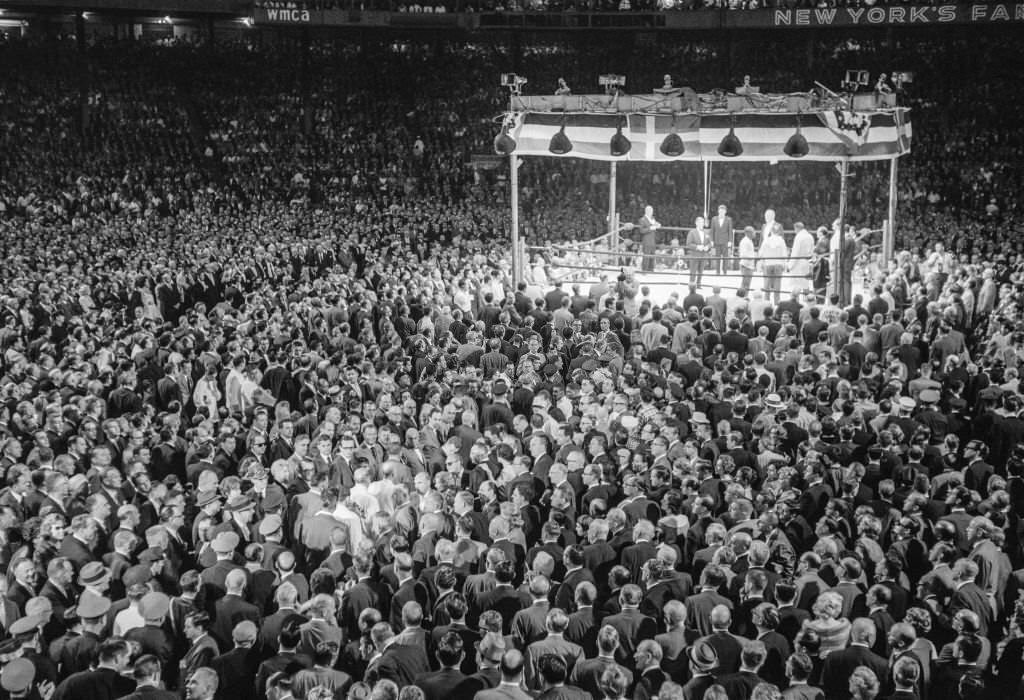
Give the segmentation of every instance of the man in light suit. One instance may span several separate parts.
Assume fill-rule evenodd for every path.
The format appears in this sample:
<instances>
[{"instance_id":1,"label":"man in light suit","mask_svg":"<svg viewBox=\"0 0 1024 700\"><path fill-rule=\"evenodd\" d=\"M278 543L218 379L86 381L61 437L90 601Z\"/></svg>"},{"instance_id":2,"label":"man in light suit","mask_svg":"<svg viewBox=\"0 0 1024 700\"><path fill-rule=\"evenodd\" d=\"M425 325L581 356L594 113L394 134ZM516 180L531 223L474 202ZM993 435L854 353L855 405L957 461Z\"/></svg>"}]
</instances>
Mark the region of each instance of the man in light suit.
<instances>
[{"instance_id":1,"label":"man in light suit","mask_svg":"<svg viewBox=\"0 0 1024 700\"><path fill-rule=\"evenodd\" d=\"M722 256L716 264L719 275L723 273L726 265L725 256L731 255L731 249L734 239L733 219L727 215L727 205L721 204L718 208L718 214L711 221L711 234L715 255Z\"/></svg>"},{"instance_id":2,"label":"man in light suit","mask_svg":"<svg viewBox=\"0 0 1024 700\"><path fill-rule=\"evenodd\" d=\"M483 690L476 693L474 700L531 700L531 696L521 688L524 665L524 657L518 650L510 649L503 655L500 666L501 672L501 683L493 689Z\"/></svg>"},{"instance_id":3,"label":"man in light suit","mask_svg":"<svg viewBox=\"0 0 1024 700\"><path fill-rule=\"evenodd\" d=\"M710 254L712 247L712 241L706 228L706 223L703 217L697 217L694 228L687 233L686 245L687 259L690 271L690 284L700 287L706 257Z\"/></svg>"}]
</instances>

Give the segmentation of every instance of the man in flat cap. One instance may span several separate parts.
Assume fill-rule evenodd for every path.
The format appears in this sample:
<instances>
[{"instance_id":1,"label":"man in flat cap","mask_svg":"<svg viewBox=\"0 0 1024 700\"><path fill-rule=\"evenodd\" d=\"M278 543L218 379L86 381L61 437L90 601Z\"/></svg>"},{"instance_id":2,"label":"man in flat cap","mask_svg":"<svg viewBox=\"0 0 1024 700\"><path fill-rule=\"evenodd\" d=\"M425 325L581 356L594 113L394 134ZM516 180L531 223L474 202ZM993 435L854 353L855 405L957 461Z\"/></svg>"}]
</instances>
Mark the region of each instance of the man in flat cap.
<instances>
[{"instance_id":1,"label":"man in flat cap","mask_svg":"<svg viewBox=\"0 0 1024 700\"><path fill-rule=\"evenodd\" d=\"M167 595L157 592L149 592L141 599L139 610L145 622L144 626L132 629L125 634L125 639L139 644L142 653L154 655L162 666L162 678L167 688L176 687L176 669L171 661L174 654L174 645L164 627L171 601Z\"/></svg>"}]
</instances>

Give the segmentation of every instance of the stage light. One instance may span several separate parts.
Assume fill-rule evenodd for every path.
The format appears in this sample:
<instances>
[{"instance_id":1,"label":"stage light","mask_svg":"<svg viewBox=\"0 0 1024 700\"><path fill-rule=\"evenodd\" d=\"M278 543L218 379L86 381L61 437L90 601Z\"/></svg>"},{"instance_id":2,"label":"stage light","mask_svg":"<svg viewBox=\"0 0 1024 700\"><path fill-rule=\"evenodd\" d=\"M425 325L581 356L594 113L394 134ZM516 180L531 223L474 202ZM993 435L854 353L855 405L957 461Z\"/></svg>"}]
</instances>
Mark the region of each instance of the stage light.
<instances>
[{"instance_id":1,"label":"stage light","mask_svg":"<svg viewBox=\"0 0 1024 700\"><path fill-rule=\"evenodd\" d=\"M728 134L724 136L719 145L717 150L720 155L726 157L731 158L740 156L743 152L743 147L740 139L736 136L734 131L735 125L735 118L733 118Z\"/></svg>"},{"instance_id":2,"label":"stage light","mask_svg":"<svg viewBox=\"0 0 1024 700\"><path fill-rule=\"evenodd\" d=\"M632 144L629 140L622 132L622 122L627 121L624 116L617 128L616 134L610 139L610 151L611 155L617 157L624 156L630 152Z\"/></svg>"},{"instance_id":3,"label":"stage light","mask_svg":"<svg viewBox=\"0 0 1024 700\"><path fill-rule=\"evenodd\" d=\"M565 133L565 120L563 119L560 129L552 137L549 144L549 152L555 155L564 155L572 151L573 145L571 141Z\"/></svg>"},{"instance_id":4,"label":"stage light","mask_svg":"<svg viewBox=\"0 0 1024 700\"><path fill-rule=\"evenodd\" d=\"M783 149L786 155L793 158L801 158L805 156L809 153L809 146L806 138L802 135L801 128L801 121L798 114L796 131L788 140Z\"/></svg>"},{"instance_id":5,"label":"stage light","mask_svg":"<svg viewBox=\"0 0 1024 700\"><path fill-rule=\"evenodd\" d=\"M671 131L664 139L660 147L660 151L665 155L671 157L677 157L681 155L686 151L682 140L676 130L676 118L674 113L673 115Z\"/></svg>"},{"instance_id":6,"label":"stage light","mask_svg":"<svg viewBox=\"0 0 1024 700\"><path fill-rule=\"evenodd\" d=\"M508 133L508 129L507 124L503 124L501 132L494 138L494 151L499 155L511 155L516 149L516 142Z\"/></svg>"}]
</instances>

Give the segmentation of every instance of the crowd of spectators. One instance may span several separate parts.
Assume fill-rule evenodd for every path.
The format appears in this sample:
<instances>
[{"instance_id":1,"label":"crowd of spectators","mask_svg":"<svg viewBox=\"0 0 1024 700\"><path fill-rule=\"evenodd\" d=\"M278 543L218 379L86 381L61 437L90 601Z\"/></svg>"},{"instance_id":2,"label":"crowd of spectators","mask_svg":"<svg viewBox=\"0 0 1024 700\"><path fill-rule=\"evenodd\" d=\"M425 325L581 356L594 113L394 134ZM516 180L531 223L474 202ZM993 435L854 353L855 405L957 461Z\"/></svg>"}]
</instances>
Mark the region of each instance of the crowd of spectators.
<instances>
[{"instance_id":1,"label":"crowd of spectators","mask_svg":"<svg viewBox=\"0 0 1024 700\"><path fill-rule=\"evenodd\" d=\"M512 282L501 171L468 168L471 155L489 152L503 96L493 83L507 58L497 46L413 41L297 44L152 45L0 42L0 467L0 685L5 698L55 699L486 700L1009 698L1023 694L1024 404L1018 379L1024 351L1024 269L1020 249L1021 134L1013 108L1020 55L1014 39L914 41L885 48L917 75L914 152L901 166L898 253L847 306L801 294L799 285L776 303L691 286L657 304L629 270L576 289ZM753 224L772 205L780 221L827 225L835 217L835 179L824 165L726 165L714 177L739 226ZM536 244L589 238L603 228L601 168L588 163L536 160L522 165L525 238ZM637 84L658 84L666 62L683 58L695 84L728 74L714 45L610 47L599 59L581 48L550 44L525 48L516 67L538 84L583 84L604 66L633 54ZM696 173L640 165L622 169L621 210L628 220L655 204L662 220L692 221ZM807 55L770 40L734 47L733 58L756 58L766 89L810 83ZM859 167L848 220L876 226L885 205L887 172ZM822 73L876 53L867 41L812 45Z\"/></svg>"}]
</instances>

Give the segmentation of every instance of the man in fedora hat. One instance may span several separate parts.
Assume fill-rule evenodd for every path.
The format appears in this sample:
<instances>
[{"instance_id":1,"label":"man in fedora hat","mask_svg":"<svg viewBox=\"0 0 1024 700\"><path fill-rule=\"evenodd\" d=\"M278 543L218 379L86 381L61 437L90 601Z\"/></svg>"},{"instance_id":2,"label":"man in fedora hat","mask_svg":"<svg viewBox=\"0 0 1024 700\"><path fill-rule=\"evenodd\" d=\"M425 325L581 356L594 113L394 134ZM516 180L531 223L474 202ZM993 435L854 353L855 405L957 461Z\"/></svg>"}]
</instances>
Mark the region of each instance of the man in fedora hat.
<instances>
[{"instance_id":1,"label":"man in fedora hat","mask_svg":"<svg viewBox=\"0 0 1024 700\"><path fill-rule=\"evenodd\" d=\"M111 607L111 600L87 590L80 595L76 612L82 623L81 633L69 640L64 646L58 659L60 672L63 677L88 669L94 661L107 624L107 615Z\"/></svg>"},{"instance_id":2,"label":"man in fedora hat","mask_svg":"<svg viewBox=\"0 0 1024 700\"><path fill-rule=\"evenodd\" d=\"M174 643L163 626L169 612L170 598L163 593L151 592L142 597L139 608L145 622L144 626L129 630L125 635L125 639L139 644L142 654L153 654L159 661L162 667L162 678L167 688L176 687L176 670L172 661L174 650Z\"/></svg>"},{"instance_id":3,"label":"man in fedora hat","mask_svg":"<svg viewBox=\"0 0 1024 700\"><path fill-rule=\"evenodd\" d=\"M254 540L251 524L255 513L255 506L250 498L244 495L235 495L227 503L224 509L229 515L228 521L214 527L210 534L215 539L220 533L227 532L235 534L238 539L236 550L240 556L244 553L246 546Z\"/></svg>"},{"instance_id":4,"label":"man in fedora hat","mask_svg":"<svg viewBox=\"0 0 1024 700\"><path fill-rule=\"evenodd\" d=\"M211 547L217 558L213 565L203 570L200 576L207 603L207 609L212 615L214 603L226 594L225 580L230 572L241 567L235 562L235 555L239 542L238 535L233 532L220 532L211 542Z\"/></svg>"},{"instance_id":5,"label":"man in fedora hat","mask_svg":"<svg viewBox=\"0 0 1024 700\"><path fill-rule=\"evenodd\" d=\"M683 687L683 697L687 700L702 700L706 690L716 683L712 672L718 665L718 656L714 647L706 641L700 640L686 650L689 660L692 677Z\"/></svg>"}]
</instances>

